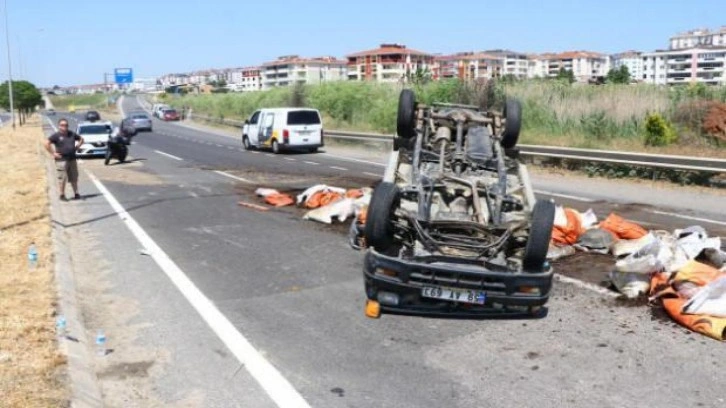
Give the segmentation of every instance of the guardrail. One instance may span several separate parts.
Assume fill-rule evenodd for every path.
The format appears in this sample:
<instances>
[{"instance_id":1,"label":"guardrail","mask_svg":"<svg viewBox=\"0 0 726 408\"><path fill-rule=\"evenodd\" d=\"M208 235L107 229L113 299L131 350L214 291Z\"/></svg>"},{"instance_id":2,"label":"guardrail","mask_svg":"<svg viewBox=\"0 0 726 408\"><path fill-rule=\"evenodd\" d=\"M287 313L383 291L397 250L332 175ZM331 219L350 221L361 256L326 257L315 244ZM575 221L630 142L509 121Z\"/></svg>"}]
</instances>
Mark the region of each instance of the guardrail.
<instances>
[{"instance_id":1,"label":"guardrail","mask_svg":"<svg viewBox=\"0 0 726 408\"><path fill-rule=\"evenodd\" d=\"M518 145L521 155L525 156L605 163L617 164L677 170L722 173L726 173L726 159L717 159L683 156L652 154L586 149L533 145ZM334 130L328 130L325 137L373 142L393 142L393 135ZM216 118L195 114L191 111L189 118L241 128L245 122L241 121L226 119L222 117Z\"/></svg>"}]
</instances>

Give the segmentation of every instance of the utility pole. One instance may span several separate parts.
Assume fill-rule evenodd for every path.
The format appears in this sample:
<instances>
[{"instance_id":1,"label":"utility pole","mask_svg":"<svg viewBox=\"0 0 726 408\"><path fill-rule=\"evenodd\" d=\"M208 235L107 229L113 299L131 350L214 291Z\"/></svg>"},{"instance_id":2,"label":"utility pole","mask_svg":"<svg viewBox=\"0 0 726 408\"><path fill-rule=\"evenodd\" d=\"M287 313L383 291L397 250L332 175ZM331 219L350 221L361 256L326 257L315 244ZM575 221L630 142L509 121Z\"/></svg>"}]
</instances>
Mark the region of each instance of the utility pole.
<instances>
[{"instance_id":1,"label":"utility pole","mask_svg":"<svg viewBox=\"0 0 726 408\"><path fill-rule=\"evenodd\" d=\"M11 56L9 36L7 3L7 0L4 0L4 5L6 33L7 59L8 57L8 85L9 93L10 111L13 131L15 128L15 122L14 105L12 85L12 71Z\"/></svg>"}]
</instances>

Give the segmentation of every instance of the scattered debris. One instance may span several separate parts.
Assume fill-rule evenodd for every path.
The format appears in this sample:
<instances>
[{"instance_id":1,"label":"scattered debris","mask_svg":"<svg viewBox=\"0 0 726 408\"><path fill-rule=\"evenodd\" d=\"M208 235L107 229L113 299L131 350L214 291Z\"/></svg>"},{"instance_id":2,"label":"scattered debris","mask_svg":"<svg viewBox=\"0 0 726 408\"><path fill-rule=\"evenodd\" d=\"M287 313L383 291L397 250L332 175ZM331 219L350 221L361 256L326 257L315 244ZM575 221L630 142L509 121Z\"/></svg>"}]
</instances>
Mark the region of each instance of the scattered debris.
<instances>
[{"instance_id":1,"label":"scattered debris","mask_svg":"<svg viewBox=\"0 0 726 408\"><path fill-rule=\"evenodd\" d=\"M243 201L239 201L238 204L240 206L254 209L262 211L268 211L268 208L263 206L252 203L245 202Z\"/></svg>"},{"instance_id":2,"label":"scattered debris","mask_svg":"<svg viewBox=\"0 0 726 408\"><path fill-rule=\"evenodd\" d=\"M726 294L726 272L717 270L711 266L692 260L675 273L655 273L652 278L650 291L651 301L659 300L669 316L680 324L694 331L718 340L726 340Z\"/></svg>"}]
</instances>

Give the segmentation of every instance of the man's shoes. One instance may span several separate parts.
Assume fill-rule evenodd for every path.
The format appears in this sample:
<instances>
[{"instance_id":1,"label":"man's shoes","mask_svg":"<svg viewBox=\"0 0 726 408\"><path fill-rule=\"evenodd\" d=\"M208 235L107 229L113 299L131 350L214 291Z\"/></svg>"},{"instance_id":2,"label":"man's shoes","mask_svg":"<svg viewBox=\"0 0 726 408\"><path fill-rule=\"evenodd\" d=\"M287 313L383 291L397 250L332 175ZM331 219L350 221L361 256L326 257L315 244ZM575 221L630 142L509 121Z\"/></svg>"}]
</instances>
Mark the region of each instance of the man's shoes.
<instances>
[{"instance_id":1,"label":"man's shoes","mask_svg":"<svg viewBox=\"0 0 726 408\"><path fill-rule=\"evenodd\" d=\"M68 201L67 196L66 198L65 194L61 194L60 196L60 200L63 201Z\"/></svg>"},{"instance_id":2,"label":"man's shoes","mask_svg":"<svg viewBox=\"0 0 726 408\"><path fill-rule=\"evenodd\" d=\"M80 200L81 198L80 194L76 193L74 197L74 200Z\"/></svg>"}]
</instances>

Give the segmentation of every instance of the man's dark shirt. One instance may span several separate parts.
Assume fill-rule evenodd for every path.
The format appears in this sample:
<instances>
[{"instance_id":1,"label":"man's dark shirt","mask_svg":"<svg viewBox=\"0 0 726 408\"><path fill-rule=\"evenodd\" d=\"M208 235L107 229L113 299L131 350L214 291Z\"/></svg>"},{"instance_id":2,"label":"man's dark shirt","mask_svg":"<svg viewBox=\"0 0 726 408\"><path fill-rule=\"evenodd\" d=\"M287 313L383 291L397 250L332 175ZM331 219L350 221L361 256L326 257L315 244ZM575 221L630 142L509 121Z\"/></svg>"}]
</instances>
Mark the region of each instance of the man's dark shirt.
<instances>
[{"instance_id":1,"label":"man's dark shirt","mask_svg":"<svg viewBox=\"0 0 726 408\"><path fill-rule=\"evenodd\" d=\"M55 146L57 152L61 154L64 160L76 160L76 151L75 144L77 140L80 140L80 136L72 131L68 131L65 135L60 132L56 132L49 137L49 141Z\"/></svg>"}]
</instances>

